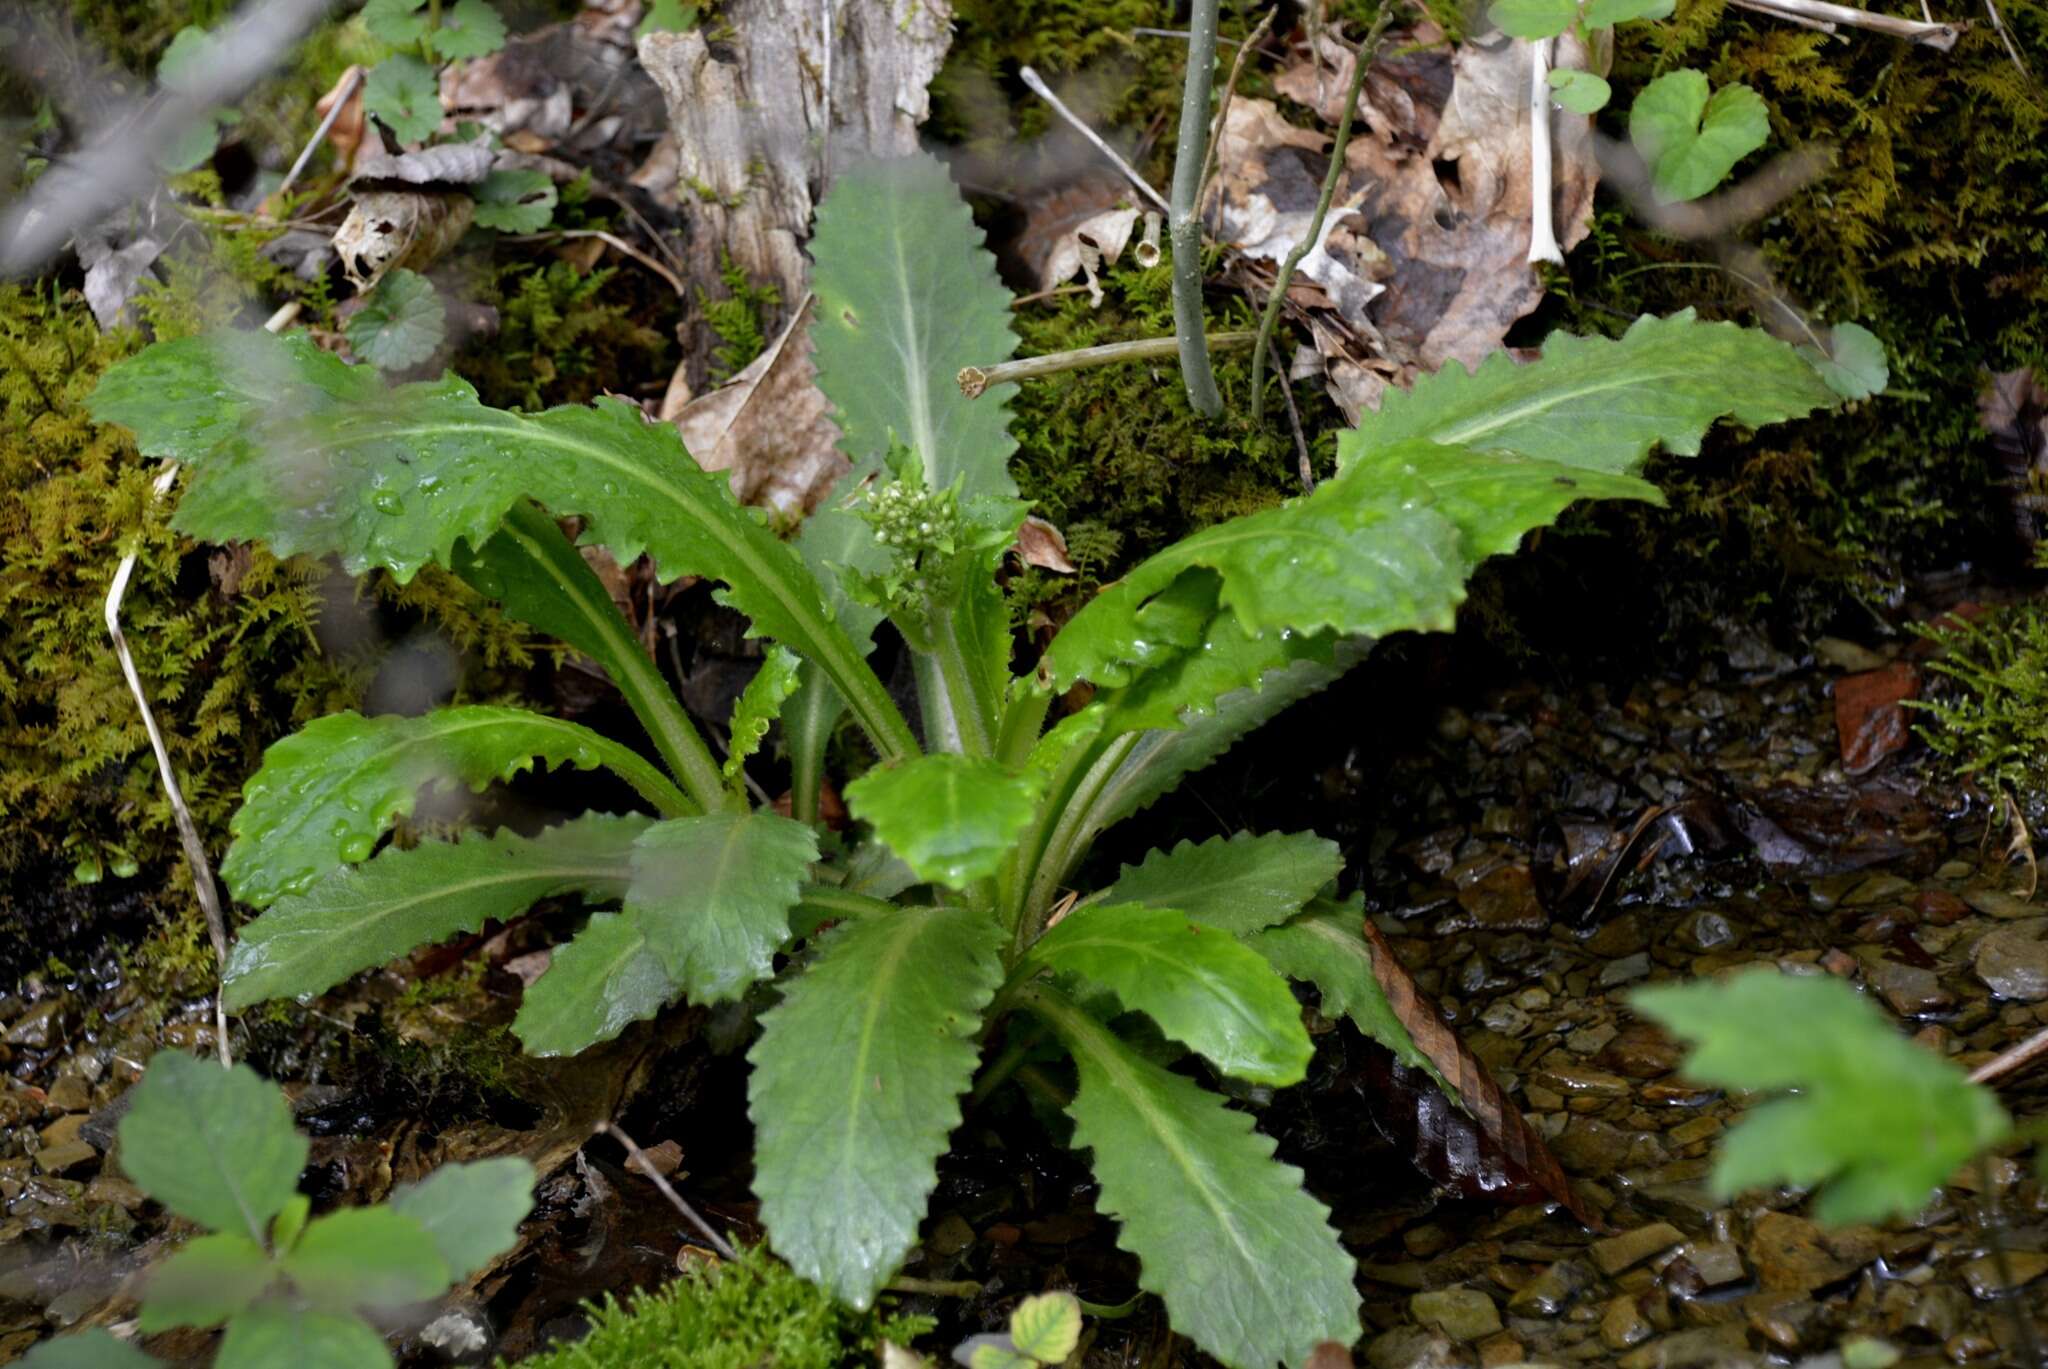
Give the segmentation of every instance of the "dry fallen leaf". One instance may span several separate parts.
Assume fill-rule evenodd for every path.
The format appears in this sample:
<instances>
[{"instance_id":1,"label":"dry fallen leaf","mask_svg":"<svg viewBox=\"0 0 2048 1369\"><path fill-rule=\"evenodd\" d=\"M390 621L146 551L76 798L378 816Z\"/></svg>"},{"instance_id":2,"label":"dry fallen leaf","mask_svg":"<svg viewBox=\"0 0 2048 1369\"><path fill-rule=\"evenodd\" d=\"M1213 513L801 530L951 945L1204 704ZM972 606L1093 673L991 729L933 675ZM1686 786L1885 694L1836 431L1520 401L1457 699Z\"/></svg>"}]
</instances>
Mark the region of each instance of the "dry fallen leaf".
<instances>
[{"instance_id":1,"label":"dry fallen leaf","mask_svg":"<svg viewBox=\"0 0 2048 1369\"><path fill-rule=\"evenodd\" d=\"M1017 533L1016 550L1025 564L1063 574L1077 574L1076 567L1069 561L1067 544L1060 529L1045 519L1028 515Z\"/></svg>"},{"instance_id":2,"label":"dry fallen leaf","mask_svg":"<svg viewBox=\"0 0 2048 1369\"><path fill-rule=\"evenodd\" d=\"M1093 305L1099 307L1104 297L1098 278L1099 272L1116 263L1129 243L1138 215L1136 208L1121 207L1093 215L1077 224L1057 241L1040 279L1041 289L1050 289L1068 281L1078 272L1083 275Z\"/></svg>"},{"instance_id":3,"label":"dry fallen leaf","mask_svg":"<svg viewBox=\"0 0 2048 1369\"><path fill-rule=\"evenodd\" d=\"M333 237L333 246L350 281L361 291L367 291L390 270L399 267L422 271L457 243L473 218L474 202L462 192L404 191L358 192L349 214Z\"/></svg>"},{"instance_id":4,"label":"dry fallen leaf","mask_svg":"<svg viewBox=\"0 0 2048 1369\"><path fill-rule=\"evenodd\" d=\"M1320 359L1331 394L1351 418L1377 405L1385 389L1454 360L1473 366L1500 345L1509 327L1541 301L1541 281L1526 260L1531 226L1528 46L1491 32L1451 49L1433 24L1390 35L1368 77L1324 235L1298 270L1327 301L1291 289L1290 300L1306 316L1314 353L1297 352L1291 369L1299 374ZM1204 210L1213 236L1236 245L1254 261L1240 265L1237 283L1255 289L1306 230L1327 164L1325 134L1287 124L1271 101L1234 100L1219 147L1217 178ZM1569 248L1586 233L1597 176L1587 118L1553 110L1554 214L1560 241ZM1276 88L1334 120L1351 72L1349 50L1326 40L1320 68L1304 56L1277 79ZM1583 57L1566 38L1556 64L1583 64Z\"/></svg>"},{"instance_id":5,"label":"dry fallen leaf","mask_svg":"<svg viewBox=\"0 0 2048 1369\"><path fill-rule=\"evenodd\" d=\"M808 326L812 300L804 295L794 315L759 357L721 387L679 404L664 401L661 418L675 422L689 452L705 470L730 470L732 490L742 502L761 505L788 517L810 511L847 467L828 402L816 383ZM670 396L687 396L687 386L672 382Z\"/></svg>"}]
</instances>

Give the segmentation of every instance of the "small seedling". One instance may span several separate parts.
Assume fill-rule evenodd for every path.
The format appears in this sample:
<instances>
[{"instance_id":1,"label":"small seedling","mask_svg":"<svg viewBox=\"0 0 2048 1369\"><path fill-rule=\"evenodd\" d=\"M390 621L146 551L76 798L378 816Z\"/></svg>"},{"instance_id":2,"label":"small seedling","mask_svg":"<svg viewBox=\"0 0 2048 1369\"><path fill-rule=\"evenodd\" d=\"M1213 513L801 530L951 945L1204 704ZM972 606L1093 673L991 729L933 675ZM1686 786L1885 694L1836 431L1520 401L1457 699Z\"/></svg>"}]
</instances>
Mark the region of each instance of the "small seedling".
<instances>
[{"instance_id":1,"label":"small seedling","mask_svg":"<svg viewBox=\"0 0 2048 1369\"><path fill-rule=\"evenodd\" d=\"M363 1319L431 1301L511 1247L530 1205L535 1172L525 1160L510 1157L444 1167L380 1205L338 1209L315 1218L296 1184L309 1152L281 1092L243 1065L227 1069L170 1051L153 1059L118 1130L120 1163L131 1180L172 1214L208 1229L148 1272L142 1292L140 1332L226 1325L214 1369L269 1369L301 1359L317 1343L322 1367L376 1369L394 1363L381 1333ZM24 1369L142 1369L156 1361L101 1330L45 1343L27 1357Z\"/></svg>"}]
</instances>

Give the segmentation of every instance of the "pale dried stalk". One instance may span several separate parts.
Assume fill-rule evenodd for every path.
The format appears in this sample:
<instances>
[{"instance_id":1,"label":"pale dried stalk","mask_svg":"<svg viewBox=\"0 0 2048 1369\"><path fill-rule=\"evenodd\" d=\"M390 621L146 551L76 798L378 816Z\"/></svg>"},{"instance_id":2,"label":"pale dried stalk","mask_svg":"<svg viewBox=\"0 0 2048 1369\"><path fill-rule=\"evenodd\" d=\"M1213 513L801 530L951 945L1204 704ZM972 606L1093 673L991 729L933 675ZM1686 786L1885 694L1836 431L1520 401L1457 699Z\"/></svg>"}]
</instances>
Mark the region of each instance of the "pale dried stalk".
<instances>
[{"instance_id":1,"label":"pale dried stalk","mask_svg":"<svg viewBox=\"0 0 2048 1369\"><path fill-rule=\"evenodd\" d=\"M1170 204L1133 167L1059 99L1034 69L1027 65L1020 68L1019 77L1030 90L1042 99L1077 131L1122 173L1128 181L1163 212L1170 212Z\"/></svg>"},{"instance_id":2,"label":"pale dried stalk","mask_svg":"<svg viewBox=\"0 0 2048 1369\"><path fill-rule=\"evenodd\" d=\"M1552 175L1551 96L1548 79L1551 39L1531 42L1531 80L1529 101L1531 164L1530 168L1532 212L1531 237L1527 260L1532 264L1545 261L1562 265L1563 254L1555 234Z\"/></svg>"},{"instance_id":3,"label":"pale dried stalk","mask_svg":"<svg viewBox=\"0 0 2048 1369\"><path fill-rule=\"evenodd\" d=\"M738 1260L738 1254L731 1244L713 1228L675 1190L638 1145L614 1123L600 1120L594 1130L597 1135L610 1134L618 1139L631 1158L678 1212L727 1260Z\"/></svg>"},{"instance_id":4,"label":"pale dried stalk","mask_svg":"<svg viewBox=\"0 0 2048 1369\"><path fill-rule=\"evenodd\" d=\"M1143 221L1143 233L1140 243L1133 249L1135 262L1143 269L1148 270L1157 265L1161 258L1159 240L1162 222L1160 213L1156 211L1146 211Z\"/></svg>"},{"instance_id":5,"label":"pale dried stalk","mask_svg":"<svg viewBox=\"0 0 2048 1369\"><path fill-rule=\"evenodd\" d=\"M119 562L105 602L104 618L122 674L138 708L157 765L160 782L170 804L181 843L218 962L224 973L228 952L225 918L206 851L175 773L162 732L157 723L123 632L120 610L138 561L140 534ZM223 998L217 991L214 1000L217 1053L224 1068L232 1063ZM165 461L153 485L153 499L162 499L173 485L180 468L177 461Z\"/></svg>"},{"instance_id":6,"label":"pale dried stalk","mask_svg":"<svg viewBox=\"0 0 2048 1369\"><path fill-rule=\"evenodd\" d=\"M2048 1054L2048 1028L2043 1028L2025 1041L2008 1049L1976 1069L1969 1076L1972 1083L1987 1084L2000 1077L2018 1070L2044 1054Z\"/></svg>"},{"instance_id":7,"label":"pale dried stalk","mask_svg":"<svg viewBox=\"0 0 2048 1369\"><path fill-rule=\"evenodd\" d=\"M955 378L965 398L978 398L992 385L1029 379L1080 368L1172 356L1179 348L1178 336L1135 340L1020 359L986 367L963 367ZM1251 345L1259 335L1250 331L1206 335L1207 347L1220 350Z\"/></svg>"},{"instance_id":8,"label":"pale dried stalk","mask_svg":"<svg viewBox=\"0 0 2048 1369\"><path fill-rule=\"evenodd\" d=\"M1835 24L1872 30L1946 51L1952 48L1960 35L1962 24L1918 21L1856 9L1822 0L1735 0L1741 7L1792 19Z\"/></svg>"}]
</instances>

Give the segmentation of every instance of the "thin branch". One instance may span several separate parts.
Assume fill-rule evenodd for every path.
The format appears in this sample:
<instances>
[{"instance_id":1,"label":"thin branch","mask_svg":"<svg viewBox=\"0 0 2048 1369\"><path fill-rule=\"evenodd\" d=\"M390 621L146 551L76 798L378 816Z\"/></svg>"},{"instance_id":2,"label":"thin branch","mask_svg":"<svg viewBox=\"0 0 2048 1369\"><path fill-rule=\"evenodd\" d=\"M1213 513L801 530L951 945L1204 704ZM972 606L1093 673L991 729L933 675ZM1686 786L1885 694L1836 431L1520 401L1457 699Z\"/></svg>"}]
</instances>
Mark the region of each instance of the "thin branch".
<instances>
[{"instance_id":1,"label":"thin branch","mask_svg":"<svg viewBox=\"0 0 2048 1369\"><path fill-rule=\"evenodd\" d=\"M2031 71L2021 54L2005 24L1993 0L1983 0L1985 10L2010 59L2021 73L2030 81L2034 79Z\"/></svg>"},{"instance_id":2,"label":"thin branch","mask_svg":"<svg viewBox=\"0 0 2048 1369\"><path fill-rule=\"evenodd\" d=\"M233 105L275 65L330 6L332 0L247 0L234 18L220 29L183 88L156 100L134 127L118 127L127 116L109 121L102 131L107 133L76 158L50 168L0 219L0 277L23 275L38 269L76 233L102 222L106 216L159 181L158 161L180 136L217 106ZM18 44L6 54L9 65L32 75L37 55L31 46ZM24 12L19 5L0 6L0 19Z\"/></svg>"},{"instance_id":3,"label":"thin branch","mask_svg":"<svg viewBox=\"0 0 2048 1369\"><path fill-rule=\"evenodd\" d=\"M600 1120L594 1129L594 1134L609 1134L615 1137L627 1151L631 1159L675 1208L712 1246L724 1259L737 1260L738 1254L731 1244L705 1221L676 1191L660 1173L642 1149L614 1123Z\"/></svg>"},{"instance_id":4,"label":"thin branch","mask_svg":"<svg viewBox=\"0 0 2048 1369\"><path fill-rule=\"evenodd\" d=\"M964 396L971 400L979 397L992 385L1025 380L1087 367L1172 356L1180 347L1180 339L1176 336L1134 340L1014 360L987 367L963 367L955 378ZM1257 335L1247 330L1207 335L1205 344L1220 350L1250 345Z\"/></svg>"},{"instance_id":5,"label":"thin branch","mask_svg":"<svg viewBox=\"0 0 2048 1369\"><path fill-rule=\"evenodd\" d=\"M1210 132L1199 181L1197 205L1201 204L1215 167L1220 142L1236 87L1247 58L1269 32L1277 12L1276 6L1266 13L1238 51L1232 63Z\"/></svg>"},{"instance_id":6,"label":"thin branch","mask_svg":"<svg viewBox=\"0 0 2048 1369\"><path fill-rule=\"evenodd\" d=\"M1311 220L1282 263L1266 303L1258 331L1251 378L1251 400L1254 423L1263 419L1263 389L1265 358L1288 289L1298 265L1321 240L1324 222L1345 168L1345 156L1365 75L1374 60L1393 15L1392 6L1384 4L1354 56L1353 70L1331 151L1329 164Z\"/></svg>"},{"instance_id":7,"label":"thin branch","mask_svg":"<svg viewBox=\"0 0 2048 1369\"><path fill-rule=\"evenodd\" d=\"M363 80L363 72L360 66L350 66L329 109L273 194L281 198L293 185L354 95Z\"/></svg>"},{"instance_id":8,"label":"thin branch","mask_svg":"<svg viewBox=\"0 0 2048 1369\"><path fill-rule=\"evenodd\" d=\"M172 765L163 733L158 725L123 631L120 610L139 559L141 532L119 562L104 605L104 619L121 671L139 712L156 761L160 783L169 802L185 856L220 969L224 974L229 952L224 915L207 853ZM224 1067L233 1064L224 1005L220 991L214 997L217 1054ZM174 483L180 468L178 461L165 460L152 487L152 503L164 499Z\"/></svg>"},{"instance_id":9,"label":"thin branch","mask_svg":"<svg viewBox=\"0 0 2048 1369\"><path fill-rule=\"evenodd\" d=\"M1742 7L1800 20L1830 23L1872 30L1946 51L1952 49L1965 24L1915 21L1831 3L1827 0L1736 0Z\"/></svg>"},{"instance_id":10,"label":"thin branch","mask_svg":"<svg viewBox=\"0 0 2048 1369\"><path fill-rule=\"evenodd\" d=\"M603 242L643 265L663 278L682 299L689 300L689 289L683 280L658 260L608 231L585 229L563 229L523 235L509 235L500 240L507 242L525 243L578 238L593 238Z\"/></svg>"},{"instance_id":11,"label":"thin branch","mask_svg":"<svg viewBox=\"0 0 2048 1369\"><path fill-rule=\"evenodd\" d=\"M1161 210L1170 212L1168 202L1120 155L1056 96L1034 69L1027 65L1020 68L1019 78L1077 131L1120 171L1128 181Z\"/></svg>"},{"instance_id":12,"label":"thin branch","mask_svg":"<svg viewBox=\"0 0 2048 1369\"><path fill-rule=\"evenodd\" d=\"M1181 108L1169 218L1173 257L1172 293L1183 383L1191 406L1204 417L1217 418L1223 411L1207 349L1203 301L1202 227L1197 202L1205 157L1218 21L1218 0L1193 0L1190 17L1190 41Z\"/></svg>"},{"instance_id":13,"label":"thin branch","mask_svg":"<svg viewBox=\"0 0 2048 1369\"><path fill-rule=\"evenodd\" d=\"M1277 343L1268 338L1267 348L1280 381L1298 457L1298 467L1304 493L1311 493L1315 486L1311 459L1299 413L1292 390L1291 378L1280 356Z\"/></svg>"},{"instance_id":14,"label":"thin branch","mask_svg":"<svg viewBox=\"0 0 2048 1369\"><path fill-rule=\"evenodd\" d=\"M1969 1077L1972 1083L1987 1084L2003 1076L2017 1071L2048 1052L2048 1027L2044 1027L2025 1041L2006 1050L1973 1071Z\"/></svg>"}]
</instances>

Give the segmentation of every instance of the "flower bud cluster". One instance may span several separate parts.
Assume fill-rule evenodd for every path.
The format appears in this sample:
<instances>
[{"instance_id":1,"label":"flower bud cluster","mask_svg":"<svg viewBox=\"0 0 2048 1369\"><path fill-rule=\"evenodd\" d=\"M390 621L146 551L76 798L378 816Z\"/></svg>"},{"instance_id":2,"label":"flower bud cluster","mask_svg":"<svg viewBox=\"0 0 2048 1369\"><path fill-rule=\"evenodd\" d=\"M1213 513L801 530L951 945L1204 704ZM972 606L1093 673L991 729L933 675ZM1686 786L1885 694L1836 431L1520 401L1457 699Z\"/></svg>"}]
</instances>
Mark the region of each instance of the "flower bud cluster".
<instances>
[{"instance_id":1,"label":"flower bud cluster","mask_svg":"<svg viewBox=\"0 0 2048 1369\"><path fill-rule=\"evenodd\" d=\"M927 551L950 553L956 548L961 519L956 501L950 491L933 491L920 484L895 481L871 490L865 516L875 530L877 541L904 558L913 559Z\"/></svg>"}]
</instances>

